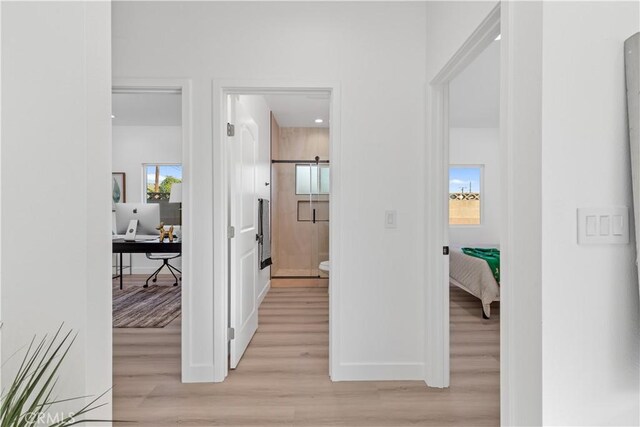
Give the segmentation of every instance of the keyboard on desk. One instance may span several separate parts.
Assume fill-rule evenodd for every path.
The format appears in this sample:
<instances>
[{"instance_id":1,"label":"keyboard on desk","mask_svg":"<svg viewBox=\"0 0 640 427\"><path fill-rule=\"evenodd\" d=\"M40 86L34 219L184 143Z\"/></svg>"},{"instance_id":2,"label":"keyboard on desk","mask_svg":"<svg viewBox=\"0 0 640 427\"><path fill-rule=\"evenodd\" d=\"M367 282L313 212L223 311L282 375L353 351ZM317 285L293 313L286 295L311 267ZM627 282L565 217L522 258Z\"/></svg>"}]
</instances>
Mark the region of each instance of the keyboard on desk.
<instances>
[{"instance_id":1,"label":"keyboard on desk","mask_svg":"<svg viewBox=\"0 0 640 427\"><path fill-rule=\"evenodd\" d=\"M159 237L156 235L136 235L135 240L137 242L147 242L158 241ZM125 235L112 235L112 241L124 241Z\"/></svg>"}]
</instances>

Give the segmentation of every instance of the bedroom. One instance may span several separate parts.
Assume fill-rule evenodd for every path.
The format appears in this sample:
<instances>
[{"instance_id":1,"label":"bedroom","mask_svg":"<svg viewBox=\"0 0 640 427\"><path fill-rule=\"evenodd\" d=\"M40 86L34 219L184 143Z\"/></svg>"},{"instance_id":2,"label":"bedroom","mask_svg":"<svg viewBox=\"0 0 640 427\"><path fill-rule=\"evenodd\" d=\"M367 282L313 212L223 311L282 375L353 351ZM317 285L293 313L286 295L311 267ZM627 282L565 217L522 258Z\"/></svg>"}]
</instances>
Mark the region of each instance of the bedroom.
<instances>
[{"instance_id":1,"label":"bedroom","mask_svg":"<svg viewBox=\"0 0 640 427\"><path fill-rule=\"evenodd\" d=\"M452 341L475 342L481 340L484 345L477 349L486 357L487 365L482 367L492 372L499 372L500 338L499 268L500 264L500 196L499 120L500 92L499 84L500 54L500 35L449 84L449 176L448 183L449 205L449 238L450 328ZM452 353L451 379L455 381L457 359L470 356ZM495 388L500 389L497 382Z\"/></svg>"}]
</instances>

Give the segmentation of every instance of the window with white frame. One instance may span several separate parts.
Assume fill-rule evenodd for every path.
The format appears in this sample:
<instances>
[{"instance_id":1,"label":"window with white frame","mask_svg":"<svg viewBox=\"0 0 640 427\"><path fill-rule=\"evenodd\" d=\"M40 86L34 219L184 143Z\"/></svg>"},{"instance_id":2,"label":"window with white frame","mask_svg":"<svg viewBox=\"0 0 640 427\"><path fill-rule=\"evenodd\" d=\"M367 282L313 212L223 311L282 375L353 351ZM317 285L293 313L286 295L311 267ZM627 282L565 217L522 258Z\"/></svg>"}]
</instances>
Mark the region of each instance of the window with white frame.
<instances>
[{"instance_id":1,"label":"window with white frame","mask_svg":"<svg viewBox=\"0 0 640 427\"><path fill-rule=\"evenodd\" d=\"M449 170L449 225L480 225L482 221L482 189L483 169L483 165L450 165Z\"/></svg>"},{"instance_id":2,"label":"window with white frame","mask_svg":"<svg viewBox=\"0 0 640 427\"><path fill-rule=\"evenodd\" d=\"M296 195L308 195L312 194L317 195L325 195L329 194L330 185L329 184L330 169L328 164L315 165L305 164L296 164Z\"/></svg>"},{"instance_id":3,"label":"window with white frame","mask_svg":"<svg viewBox=\"0 0 640 427\"><path fill-rule=\"evenodd\" d=\"M182 164L143 164L144 183L143 181L145 198L144 199L146 203L156 203L160 205L160 211L161 221L168 225L177 225L181 223L180 218L180 203L169 203L171 191L173 184L182 182Z\"/></svg>"}]
</instances>

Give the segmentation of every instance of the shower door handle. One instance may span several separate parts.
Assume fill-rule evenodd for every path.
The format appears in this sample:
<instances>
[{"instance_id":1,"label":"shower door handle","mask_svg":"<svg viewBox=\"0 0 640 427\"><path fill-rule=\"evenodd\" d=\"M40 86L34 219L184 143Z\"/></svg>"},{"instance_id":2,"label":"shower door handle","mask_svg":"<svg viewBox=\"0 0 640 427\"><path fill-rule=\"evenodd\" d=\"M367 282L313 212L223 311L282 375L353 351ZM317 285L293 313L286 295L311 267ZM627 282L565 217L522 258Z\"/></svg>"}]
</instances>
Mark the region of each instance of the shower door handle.
<instances>
[{"instance_id":1,"label":"shower door handle","mask_svg":"<svg viewBox=\"0 0 640 427\"><path fill-rule=\"evenodd\" d=\"M316 210L314 207L312 215L312 221L315 225L316 221Z\"/></svg>"}]
</instances>

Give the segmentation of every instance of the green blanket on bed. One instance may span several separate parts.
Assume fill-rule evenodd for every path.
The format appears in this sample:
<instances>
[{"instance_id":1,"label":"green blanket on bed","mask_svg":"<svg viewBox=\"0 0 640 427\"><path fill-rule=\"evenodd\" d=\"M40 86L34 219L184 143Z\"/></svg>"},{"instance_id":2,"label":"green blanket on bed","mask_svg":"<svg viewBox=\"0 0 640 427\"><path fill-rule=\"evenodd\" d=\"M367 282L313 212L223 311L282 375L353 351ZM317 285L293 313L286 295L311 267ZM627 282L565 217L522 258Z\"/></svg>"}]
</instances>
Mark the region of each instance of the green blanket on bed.
<instances>
[{"instance_id":1,"label":"green blanket on bed","mask_svg":"<svg viewBox=\"0 0 640 427\"><path fill-rule=\"evenodd\" d=\"M487 262L494 277L499 284L500 282L500 250L493 248L461 248L462 252L467 255L483 259Z\"/></svg>"}]
</instances>

